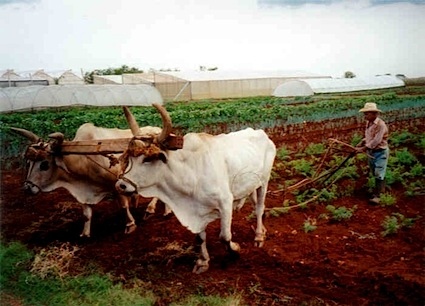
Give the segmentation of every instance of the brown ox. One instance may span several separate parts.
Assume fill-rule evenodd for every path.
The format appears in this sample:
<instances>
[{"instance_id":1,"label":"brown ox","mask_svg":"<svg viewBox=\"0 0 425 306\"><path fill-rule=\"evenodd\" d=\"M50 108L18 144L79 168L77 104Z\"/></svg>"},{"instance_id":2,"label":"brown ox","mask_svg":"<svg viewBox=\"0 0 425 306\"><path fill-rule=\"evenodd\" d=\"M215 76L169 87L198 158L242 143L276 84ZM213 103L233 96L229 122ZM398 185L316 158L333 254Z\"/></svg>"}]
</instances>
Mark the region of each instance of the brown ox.
<instances>
[{"instance_id":1,"label":"brown ox","mask_svg":"<svg viewBox=\"0 0 425 306\"><path fill-rule=\"evenodd\" d=\"M126 209L127 220L126 233L131 233L136 229L135 221L129 209L131 203L137 206L137 197L118 194L115 190L114 186L121 169L119 165L112 165L108 157L101 155L79 155L73 154L67 155L61 154L61 145L64 139L64 135L60 133L54 133L48 136L52 139L47 143L32 132L23 129L11 128L16 132L28 138L32 143L28 148L25 154L29 164L28 171L24 187L34 195L40 192L49 192L60 187L67 189L71 194L83 207L83 213L86 219L81 236L90 237L92 212L92 205L99 203L106 196L111 194L117 198L121 206ZM73 141L128 138L132 137L132 132L129 130L113 129L97 127L90 123L85 123L77 131ZM147 126L140 129L141 135L157 135L161 133L161 128ZM157 199L153 198L146 212L154 212ZM117 158L122 154L114 154L112 158Z\"/></svg>"}]
</instances>

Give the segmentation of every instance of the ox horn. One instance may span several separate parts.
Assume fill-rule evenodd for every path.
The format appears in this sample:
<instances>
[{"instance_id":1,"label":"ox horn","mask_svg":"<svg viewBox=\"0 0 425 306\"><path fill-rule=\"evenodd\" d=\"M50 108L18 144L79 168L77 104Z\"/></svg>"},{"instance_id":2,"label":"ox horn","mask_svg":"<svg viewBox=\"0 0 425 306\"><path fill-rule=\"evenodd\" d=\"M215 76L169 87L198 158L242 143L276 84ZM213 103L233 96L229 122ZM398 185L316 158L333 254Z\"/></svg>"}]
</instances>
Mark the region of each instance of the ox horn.
<instances>
[{"instance_id":1,"label":"ox horn","mask_svg":"<svg viewBox=\"0 0 425 306\"><path fill-rule=\"evenodd\" d=\"M11 127L11 131L12 130L20 135L25 137L32 141L32 143L37 143L41 141L41 138L32 132L29 131L24 129Z\"/></svg>"},{"instance_id":2,"label":"ox horn","mask_svg":"<svg viewBox=\"0 0 425 306\"><path fill-rule=\"evenodd\" d=\"M158 104L154 103L155 104L152 104L159 112L161 116L163 122L163 126L161 134L157 136L157 142L160 143L162 142L168 137L172 130L172 124L171 119L169 114L164 107Z\"/></svg>"},{"instance_id":3,"label":"ox horn","mask_svg":"<svg viewBox=\"0 0 425 306\"><path fill-rule=\"evenodd\" d=\"M64 135L63 134L59 132L54 132L56 133L53 133L48 136L49 138L54 140L52 144L51 145L53 152L55 152L57 153L61 151L61 144L62 144L64 139Z\"/></svg>"},{"instance_id":4,"label":"ox horn","mask_svg":"<svg viewBox=\"0 0 425 306\"><path fill-rule=\"evenodd\" d=\"M64 134L63 134L59 132L55 132L55 133L50 134L48 137L55 140L59 145L62 144L62 143L64 139Z\"/></svg>"},{"instance_id":5,"label":"ox horn","mask_svg":"<svg viewBox=\"0 0 425 306\"><path fill-rule=\"evenodd\" d=\"M139 133L139 126L133 114L132 114L127 106L123 106L123 110L130 128L132 132L133 136L137 136Z\"/></svg>"}]
</instances>

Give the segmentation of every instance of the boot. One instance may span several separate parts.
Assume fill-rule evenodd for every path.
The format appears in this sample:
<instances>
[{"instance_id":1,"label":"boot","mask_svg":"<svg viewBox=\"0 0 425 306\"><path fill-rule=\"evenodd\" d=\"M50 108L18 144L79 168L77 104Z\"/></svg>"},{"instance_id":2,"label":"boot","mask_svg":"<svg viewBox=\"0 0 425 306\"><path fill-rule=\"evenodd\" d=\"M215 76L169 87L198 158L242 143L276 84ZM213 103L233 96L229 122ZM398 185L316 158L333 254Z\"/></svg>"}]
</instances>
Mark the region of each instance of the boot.
<instances>
[{"instance_id":1,"label":"boot","mask_svg":"<svg viewBox=\"0 0 425 306\"><path fill-rule=\"evenodd\" d=\"M373 204L379 204L380 202L380 195L385 192L385 180L381 180L376 178L375 180L375 184L376 192L374 196L368 201L372 203Z\"/></svg>"}]
</instances>

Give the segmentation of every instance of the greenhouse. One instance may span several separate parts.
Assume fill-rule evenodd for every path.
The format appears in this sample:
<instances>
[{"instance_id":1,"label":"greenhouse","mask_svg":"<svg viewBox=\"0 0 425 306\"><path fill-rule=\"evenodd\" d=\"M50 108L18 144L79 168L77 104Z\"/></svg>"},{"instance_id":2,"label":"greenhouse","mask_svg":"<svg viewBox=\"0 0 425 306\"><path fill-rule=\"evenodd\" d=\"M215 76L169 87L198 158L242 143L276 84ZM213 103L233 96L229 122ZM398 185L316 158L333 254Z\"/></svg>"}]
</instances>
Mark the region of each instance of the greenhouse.
<instances>
[{"instance_id":1,"label":"greenhouse","mask_svg":"<svg viewBox=\"0 0 425 306\"><path fill-rule=\"evenodd\" d=\"M318 93L329 93L346 92L370 90L399 87L405 86L404 82L400 79L394 76L388 75L384 75L382 76L378 76L367 78L351 78L335 79L331 78L323 79L306 79L288 80L279 85L273 92L273 96L279 97L300 96L309 96Z\"/></svg>"},{"instance_id":2,"label":"greenhouse","mask_svg":"<svg viewBox=\"0 0 425 306\"><path fill-rule=\"evenodd\" d=\"M205 99L239 98L243 97L262 96L270 96L275 88L284 81L291 79L328 78L328 76L323 76L312 73L300 71L252 71L248 70L244 71L201 70L199 71L150 71L149 73L135 74L124 74L122 77L123 84L152 84L158 89L165 101L181 101ZM96 80L99 84L106 81Z\"/></svg>"},{"instance_id":3,"label":"greenhouse","mask_svg":"<svg viewBox=\"0 0 425 306\"><path fill-rule=\"evenodd\" d=\"M0 88L0 112L9 112L25 110L30 110L43 108L62 107L77 105L102 106L116 106L120 105L137 106L148 106L154 103L162 104L163 100L161 95L157 89L149 85L143 84L139 85L69 85L35 86Z\"/></svg>"}]
</instances>

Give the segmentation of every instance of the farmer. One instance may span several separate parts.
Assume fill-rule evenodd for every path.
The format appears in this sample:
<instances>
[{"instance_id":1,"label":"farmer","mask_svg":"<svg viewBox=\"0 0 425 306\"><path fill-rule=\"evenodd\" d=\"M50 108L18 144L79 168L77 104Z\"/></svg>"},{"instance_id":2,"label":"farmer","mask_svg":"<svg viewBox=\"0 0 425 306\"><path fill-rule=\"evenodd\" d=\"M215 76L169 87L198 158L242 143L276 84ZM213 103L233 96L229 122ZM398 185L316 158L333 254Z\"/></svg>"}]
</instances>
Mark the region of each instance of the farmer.
<instances>
[{"instance_id":1,"label":"farmer","mask_svg":"<svg viewBox=\"0 0 425 306\"><path fill-rule=\"evenodd\" d=\"M358 112L362 112L367 122L366 124L365 137L357 147L357 152L367 152L369 168L375 180L375 192L372 196L369 202L373 204L380 204L380 194L385 191L385 177L389 154L388 143L387 141L388 137L388 128L384 121L379 116L380 111L377 107L376 103L365 103L364 107Z\"/></svg>"}]
</instances>

